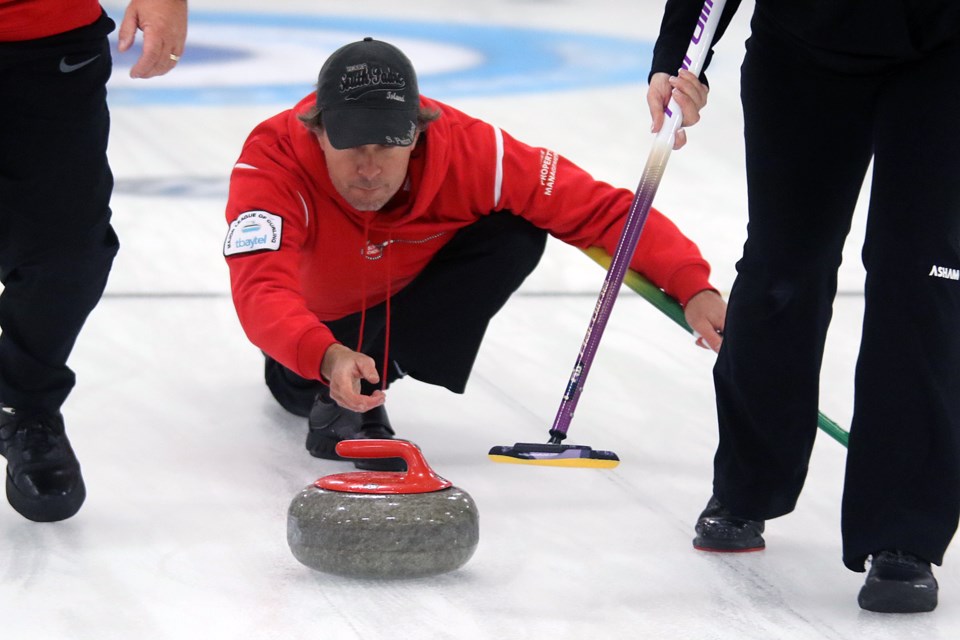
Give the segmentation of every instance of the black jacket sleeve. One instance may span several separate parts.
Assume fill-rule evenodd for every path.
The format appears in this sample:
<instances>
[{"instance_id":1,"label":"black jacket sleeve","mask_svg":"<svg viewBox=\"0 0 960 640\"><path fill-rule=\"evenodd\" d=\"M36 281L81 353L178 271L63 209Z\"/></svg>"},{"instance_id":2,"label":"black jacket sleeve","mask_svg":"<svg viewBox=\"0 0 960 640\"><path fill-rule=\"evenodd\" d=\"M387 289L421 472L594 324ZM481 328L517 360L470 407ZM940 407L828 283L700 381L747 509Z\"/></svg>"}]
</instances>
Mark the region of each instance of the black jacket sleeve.
<instances>
[{"instance_id":1,"label":"black jacket sleeve","mask_svg":"<svg viewBox=\"0 0 960 640\"><path fill-rule=\"evenodd\" d=\"M654 48L653 60L648 78L655 73L662 72L674 75L678 72L697 23L705 6L704 0L667 0L658 38ZM740 4L740 0L727 0L710 49L706 57L700 79L707 85L706 77L704 73L713 56L713 47L723 34Z\"/></svg>"}]
</instances>

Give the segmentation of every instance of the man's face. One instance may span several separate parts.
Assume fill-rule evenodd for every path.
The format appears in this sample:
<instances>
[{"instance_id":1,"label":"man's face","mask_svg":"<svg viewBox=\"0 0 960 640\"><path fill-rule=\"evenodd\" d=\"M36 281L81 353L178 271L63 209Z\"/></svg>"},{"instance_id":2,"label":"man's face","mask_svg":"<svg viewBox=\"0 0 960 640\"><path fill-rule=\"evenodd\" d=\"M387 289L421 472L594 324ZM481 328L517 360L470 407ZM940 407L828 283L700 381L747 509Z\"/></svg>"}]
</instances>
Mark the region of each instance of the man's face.
<instances>
[{"instance_id":1,"label":"man's face","mask_svg":"<svg viewBox=\"0 0 960 640\"><path fill-rule=\"evenodd\" d=\"M319 132L317 136L325 157L330 179L339 194L354 208L361 211L378 211L397 193L405 181L410 157L415 146L419 133L414 135L414 143L409 146L367 145L339 150L331 145L325 132Z\"/></svg>"}]
</instances>

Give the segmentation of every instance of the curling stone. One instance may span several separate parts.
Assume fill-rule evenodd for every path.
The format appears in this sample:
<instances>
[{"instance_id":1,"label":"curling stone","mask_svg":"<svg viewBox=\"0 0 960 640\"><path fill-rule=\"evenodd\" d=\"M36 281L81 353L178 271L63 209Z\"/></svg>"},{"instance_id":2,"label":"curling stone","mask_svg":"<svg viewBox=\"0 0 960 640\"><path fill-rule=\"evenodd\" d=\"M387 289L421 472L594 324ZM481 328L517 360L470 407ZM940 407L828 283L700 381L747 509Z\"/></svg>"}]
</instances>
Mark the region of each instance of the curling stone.
<instances>
[{"instance_id":1,"label":"curling stone","mask_svg":"<svg viewBox=\"0 0 960 640\"><path fill-rule=\"evenodd\" d=\"M345 440L337 444L336 453L346 458L403 458L407 466L406 472L351 472L322 477L299 493L293 500L288 511L287 541L294 555L302 564L319 571L354 578L409 578L436 575L454 570L464 565L474 553L479 539L478 514L476 506L469 494L438 475L430 468L418 447L407 440Z\"/></svg>"}]
</instances>

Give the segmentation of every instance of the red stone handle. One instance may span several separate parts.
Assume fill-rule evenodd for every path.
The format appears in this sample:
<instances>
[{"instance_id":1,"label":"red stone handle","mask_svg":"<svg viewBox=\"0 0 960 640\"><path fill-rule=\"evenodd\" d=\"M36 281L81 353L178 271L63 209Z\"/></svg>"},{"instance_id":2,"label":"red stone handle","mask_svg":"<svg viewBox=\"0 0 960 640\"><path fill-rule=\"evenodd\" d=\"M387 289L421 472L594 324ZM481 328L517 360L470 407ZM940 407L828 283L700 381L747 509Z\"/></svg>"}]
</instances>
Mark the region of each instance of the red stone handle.
<instances>
[{"instance_id":1,"label":"red stone handle","mask_svg":"<svg viewBox=\"0 0 960 640\"><path fill-rule=\"evenodd\" d=\"M357 439L340 441L336 447L336 453L345 458L402 458L407 466L407 472L355 472L323 477L315 483L318 487L332 490L363 493L422 493L441 490L450 487L452 483L436 474L426 461L419 448L414 443L403 440L379 439Z\"/></svg>"},{"instance_id":2,"label":"red stone handle","mask_svg":"<svg viewBox=\"0 0 960 640\"><path fill-rule=\"evenodd\" d=\"M394 439L351 439L339 442L336 446L336 451L340 456L350 458L403 458L407 465L408 471L420 467L429 468L419 448L412 442Z\"/></svg>"}]
</instances>

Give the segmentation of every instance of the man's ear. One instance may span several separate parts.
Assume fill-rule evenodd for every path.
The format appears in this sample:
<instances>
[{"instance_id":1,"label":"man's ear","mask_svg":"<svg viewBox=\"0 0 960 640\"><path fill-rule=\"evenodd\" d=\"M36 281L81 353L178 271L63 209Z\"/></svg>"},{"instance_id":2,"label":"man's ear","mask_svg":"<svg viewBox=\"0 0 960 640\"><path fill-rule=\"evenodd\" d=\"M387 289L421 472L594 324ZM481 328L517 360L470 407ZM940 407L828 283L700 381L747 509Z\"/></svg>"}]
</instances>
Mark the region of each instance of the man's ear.
<instances>
[{"instance_id":1,"label":"man's ear","mask_svg":"<svg viewBox=\"0 0 960 640\"><path fill-rule=\"evenodd\" d=\"M326 133L324 129L314 130L314 134L321 148L325 152L330 147L330 143Z\"/></svg>"}]
</instances>

